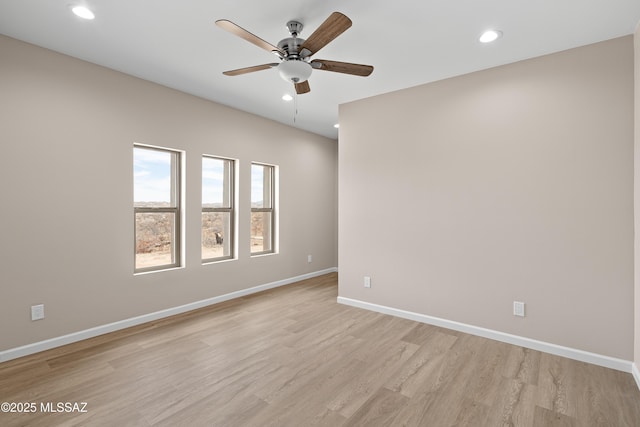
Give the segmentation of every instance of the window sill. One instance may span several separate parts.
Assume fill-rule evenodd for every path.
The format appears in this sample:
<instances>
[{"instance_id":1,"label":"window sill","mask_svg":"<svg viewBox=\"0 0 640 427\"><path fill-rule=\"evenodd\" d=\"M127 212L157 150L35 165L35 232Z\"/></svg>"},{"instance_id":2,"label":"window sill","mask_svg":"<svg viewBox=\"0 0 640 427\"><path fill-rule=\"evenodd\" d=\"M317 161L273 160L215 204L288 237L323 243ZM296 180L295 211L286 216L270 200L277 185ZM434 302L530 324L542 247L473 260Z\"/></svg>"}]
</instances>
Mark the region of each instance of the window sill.
<instances>
[{"instance_id":1,"label":"window sill","mask_svg":"<svg viewBox=\"0 0 640 427\"><path fill-rule=\"evenodd\" d=\"M184 266L180 266L178 267L171 267L154 270L142 271L138 272L134 272L134 276L138 276L156 273L166 272L168 271L181 270L186 268Z\"/></svg>"},{"instance_id":2,"label":"window sill","mask_svg":"<svg viewBox=\"0 0 640 427\"><path fill-rule=\"evenodd\" d=\"M232 257L228 258L217 259L207 260L203 260L201 263L202 266L206 266L211 265L223 263L235 261L237 260L237 257Z\"/></svg>"}]
</instances>

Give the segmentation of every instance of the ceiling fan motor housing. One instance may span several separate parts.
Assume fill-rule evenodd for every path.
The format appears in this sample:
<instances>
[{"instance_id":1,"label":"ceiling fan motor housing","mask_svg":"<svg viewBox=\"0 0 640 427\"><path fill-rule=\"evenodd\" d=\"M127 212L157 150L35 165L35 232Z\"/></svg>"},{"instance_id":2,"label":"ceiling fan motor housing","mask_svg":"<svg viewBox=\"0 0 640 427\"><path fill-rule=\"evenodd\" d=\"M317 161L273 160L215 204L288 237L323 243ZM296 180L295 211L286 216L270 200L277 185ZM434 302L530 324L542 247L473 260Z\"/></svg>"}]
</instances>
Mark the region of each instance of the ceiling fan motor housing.
<instances>
[{"instance_id":1,"label":"ceiling fan motor housing","mask_svg":"<svg viewBox=\"0 0 640 427\"><path fill-rule=\"evenodd\" d=\"M302 59L300 49L301 45L305 42L305 39L290 37L282 40L278 43L278 47L283 50L286 54L285 59L295 59L299 58Z\"/></svg>"}]
</instances>

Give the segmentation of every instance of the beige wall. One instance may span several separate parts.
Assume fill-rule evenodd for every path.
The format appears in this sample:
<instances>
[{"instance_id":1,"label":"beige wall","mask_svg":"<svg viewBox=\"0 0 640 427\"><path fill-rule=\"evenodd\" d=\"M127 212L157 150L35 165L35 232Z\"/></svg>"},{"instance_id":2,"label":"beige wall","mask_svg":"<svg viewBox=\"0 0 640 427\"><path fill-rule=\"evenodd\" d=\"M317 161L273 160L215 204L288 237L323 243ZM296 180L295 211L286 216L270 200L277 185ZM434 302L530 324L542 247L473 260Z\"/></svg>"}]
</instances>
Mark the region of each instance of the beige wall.
<instances>
[{"instance_id":1,"label":"beige wall","mask_svg":"<svg viewBox=\"0 0 640 427\"><path fill-rule=\"evenodd\" d=\"M339 295L343 297L427 315L626 360L633 360L633 223L633 40L630 36L342 105L340 109L339 168ZM512 315L513 300L526 302L527 316L520 319ZM364 275L372 276L372 288L363 288Z\"/></svg>"},{"instance_id":2,"label":"beige wall","mask_svg":"<svg viewBox=\"0 0 640 427\"><path fill-rule=\"evenodd\" d=\"M120 73L0 36L0 136L2 143L0 175L0 265L0 351L97 326L337 266L337 149L336 142L188 95ZM186 150L186 269L133 276L132 143L136 142ZM239 260L203 266L200 261L200 166L202 153L238 158L240 167ZM280 254L251 259L249 255L250 161L278 164L280 173ZM30 305L45 303L46 320L31 322ZM307 264L307 254L313 254L313 263Z\"/></svg>"}]
</instances>

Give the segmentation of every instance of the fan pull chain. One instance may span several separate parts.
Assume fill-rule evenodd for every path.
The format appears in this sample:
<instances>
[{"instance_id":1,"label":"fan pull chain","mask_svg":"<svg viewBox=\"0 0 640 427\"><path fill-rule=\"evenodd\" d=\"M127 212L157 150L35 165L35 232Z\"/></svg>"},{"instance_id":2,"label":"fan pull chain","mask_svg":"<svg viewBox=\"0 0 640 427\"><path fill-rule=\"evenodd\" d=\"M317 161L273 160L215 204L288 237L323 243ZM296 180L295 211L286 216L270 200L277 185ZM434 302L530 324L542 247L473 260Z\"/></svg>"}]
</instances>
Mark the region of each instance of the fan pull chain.
<instances>
[{"instance_id":1,"label":"fan pull chain","mask_svg":"<svg viewBox=\"0 0 640 427\"><path fill-rule=\"evenodd\" d=\"M293 120L294 124L296 123L296 119L298 111L297 104L297 98L298 96L297 91L295 91L294 96L294 113Z\"/></svg>"}]
</instances>

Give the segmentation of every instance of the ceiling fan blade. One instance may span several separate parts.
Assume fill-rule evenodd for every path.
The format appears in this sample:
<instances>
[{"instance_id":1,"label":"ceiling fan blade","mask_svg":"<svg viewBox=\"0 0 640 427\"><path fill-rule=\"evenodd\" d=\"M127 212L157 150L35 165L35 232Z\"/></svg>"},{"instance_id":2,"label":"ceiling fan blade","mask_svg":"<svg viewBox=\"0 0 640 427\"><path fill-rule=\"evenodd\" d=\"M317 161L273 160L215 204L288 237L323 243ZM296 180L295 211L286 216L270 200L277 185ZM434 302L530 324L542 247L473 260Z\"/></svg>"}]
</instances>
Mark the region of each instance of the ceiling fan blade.
<instances>
[{"instance_id":1,"label":"ceiling fan blade","mask_svg":"<svg viewBox=\"0 0 640 427\"><path fill-rule=\"evenodd\" d=\"M327 71L361 76L365 77L370 75L374 69L374 67L369 65L356 64L336 61L318 59L311 61L312 68Z\"/></svg>"},{"instance_id":2,"label":"ceiling fan blade","mask_svg":"<svg viewBox=\"0 0 640 427\"><path fill-rule=\"evenodd\" d=\"M304 82L294 84L295 88L297 94L304 94L310 92L310 87L308 81L304 81Z\"/></svg>"},{"instance_id":3,"label":"ceiling fan blade","mask_svg":"<svg viewBox=\"0 0 640 427\"><path fill-rule=\"evenodd\" d=\"M352 21L345 15L339 12L333 12L306 40L301 47L301 50L306 49L311 53L308 55L313 55L349 28L351 27Z\"/></svg>"},{"instance_id":4,"label":"ceiling fan blade","mask_svg":"<svg viewBox=\"0 0 640 427\"><path fill-rule=\"evenodd\" d=\"M265 70L271 68L276 67L280 64L276 63L271 63L269 64L265 64L254 66L231 70L223 72L224 75L231 76L235 76L249 73L257 71Z\"/></svg>"},{"instance_id":5,"label":"ceiling fan blade","mask_svg":"<svg viewBox=\"0 0 640 427\"><path fill-rule=\"evenodd\" d=\"M225 19L221 19L214 22L219 26L219 27L235 35L240 37L253 44L261 48L270 52L274 52L280 55L281 57L286 56L286 53L281 49L271 44L234 23Z\"/></svg>"}]
</instances>

